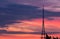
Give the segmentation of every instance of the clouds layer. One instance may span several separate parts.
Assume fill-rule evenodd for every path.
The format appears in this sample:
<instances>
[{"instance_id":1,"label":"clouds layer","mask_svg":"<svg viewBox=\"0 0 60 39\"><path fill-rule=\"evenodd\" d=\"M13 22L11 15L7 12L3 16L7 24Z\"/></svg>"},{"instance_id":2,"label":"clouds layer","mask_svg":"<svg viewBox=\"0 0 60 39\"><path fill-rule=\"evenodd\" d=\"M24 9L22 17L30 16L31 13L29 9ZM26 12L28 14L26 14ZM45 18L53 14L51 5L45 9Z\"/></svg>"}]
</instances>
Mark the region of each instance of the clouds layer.
<instances>
[{"instance_id":1,"label":"clouds layer","mask_svg":"<svg viewBox=\"0 0 60 39\"><path fill-rule=\"evenodd\" d=\"M9 0L7 1L13 2L19 4L30 5L34 6L41 7L44 5L46 11L47 10L55 12L60 12L60 1L58 0L52 0L54 1L50 0Z\"/></svg>"},{"instance_id":2,"label":"clouds layer","mask_svg":"<svg viewBox=\"0 0 60 39\"><path fill-rule=\"evenodd\" d=\"M1 20L0 18L1 23L0 24L4 25L5 24L13 23L14 22L10 22L8 21L17 20L27 20L39 18L42 18L43 14L42 13L43 11L38 9L38 7L25 5L13 4L10 4L6 5L6 7L0 7L0 16ZM51 17L60 17L60 12L52 12L44 10L44 13L46 14L44 14L46 18Z\"/></svg>"},{"instance_id":3,"label":"clouds layer","mask_svg":"<svg viewBox=\"0 0 60 39\"><path fill-rule=\"evenodd\" d=\"M30 0L7 0L9 1L5 0L7 1L1 0L0 1L1 1L0 4L1 5L0 8L0 27L7 27L7 25L9 25L16 23L22 23L23 20L28 20L31 21L33 19L38 19L38 18L42 19L43 13L41 12L43 12L41 8L43 7L40 7L44 4L45 5L44 8L44 13L45 17L44 15L45 19L52 20L54 20L54 16L55 17L60 17L60 11L59 13L60 10L58 8L60 7L56 5L55 6L56 2L57 1L57 4L59 4L59 2L57 0L55 0L54 2L53 2L49 0L47 0L49 1L45 0L45 3L42 2L42 0L32 0L34 1ZM29 26L28 28L26 27L25 27L27 25L24 25L24 26L23 28L27 30L29 30L38 31L36 30L40 31L40 29L38 28L34 29L34 26L33 28ZM36 25L32 25L34 24L34 21L33 24L31 22L27 22L27 23L31 23L31 25L35 26L37 26L35 22L35 24ZM16 27L13 28L18 29ZM19 19L20 22L18 22ZM53 17L53 18L49 18L52 17ZM23 21L25 22L27 21ZM41 4L40 5L40 3L41 3ZM55 8L54 9L54 7L55 7ZM53 23L54 23L54 22L53 21ZM10 27L11 26L9 26L9 27ZM20 29L21 29L21 28L20 27Z\"/></svg>"}]
</instances>

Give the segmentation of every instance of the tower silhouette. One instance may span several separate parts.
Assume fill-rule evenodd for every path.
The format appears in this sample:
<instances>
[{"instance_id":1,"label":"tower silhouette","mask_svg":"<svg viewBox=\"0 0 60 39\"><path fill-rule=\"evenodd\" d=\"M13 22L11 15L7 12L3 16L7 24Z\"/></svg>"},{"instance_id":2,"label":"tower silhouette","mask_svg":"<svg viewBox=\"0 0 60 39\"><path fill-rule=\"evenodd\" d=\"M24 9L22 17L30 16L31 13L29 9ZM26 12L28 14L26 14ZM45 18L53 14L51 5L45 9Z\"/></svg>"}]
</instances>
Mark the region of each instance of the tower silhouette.
<instances>
[{"instance_id":1,"label":"tower silhouette","mask_svg":"<svg viewBox=\"0 0 60 39\"><path fill-rule=\"evenodd\" d=\"M44 19L44 4L42 6L42 30L41 35L41 39L45 39L45 34L46 34L45 30ZM44 0L43 0L43 4L44 2Z\"/></svg>"},{"instance_id":2,"label":"tower silhouette","mask_svg":"<svg viewBox=\"0 0 60 39\"><path fill-rule=\"evenodd\" d=\"M42 29L41 36L42 38L40 39L45 39L45 34L46 34L45 30L44 19L44 7L42 10Z\"/></svg>"}]
</instances>

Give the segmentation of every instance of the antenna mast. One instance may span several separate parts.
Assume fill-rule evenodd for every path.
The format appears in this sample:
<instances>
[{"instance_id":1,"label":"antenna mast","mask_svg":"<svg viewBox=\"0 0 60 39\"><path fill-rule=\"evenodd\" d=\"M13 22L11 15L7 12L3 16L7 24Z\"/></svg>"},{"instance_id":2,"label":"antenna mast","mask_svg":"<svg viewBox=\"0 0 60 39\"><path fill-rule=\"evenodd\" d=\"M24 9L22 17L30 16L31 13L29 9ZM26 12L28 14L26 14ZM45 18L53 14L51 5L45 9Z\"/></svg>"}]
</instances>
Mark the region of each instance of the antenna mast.
<instances>
[{"instance_id":1,"label":"antenna mast","mask_svg":"<svg viewBox=\"0 0 60 39\"><path fill-rule=\"evenodd\" d=\"M45 33L46 35L45 30L44 19L44 0L43 0L42 11L42 28L41 39L45 39Z\"/></svg>"}]
</instances>

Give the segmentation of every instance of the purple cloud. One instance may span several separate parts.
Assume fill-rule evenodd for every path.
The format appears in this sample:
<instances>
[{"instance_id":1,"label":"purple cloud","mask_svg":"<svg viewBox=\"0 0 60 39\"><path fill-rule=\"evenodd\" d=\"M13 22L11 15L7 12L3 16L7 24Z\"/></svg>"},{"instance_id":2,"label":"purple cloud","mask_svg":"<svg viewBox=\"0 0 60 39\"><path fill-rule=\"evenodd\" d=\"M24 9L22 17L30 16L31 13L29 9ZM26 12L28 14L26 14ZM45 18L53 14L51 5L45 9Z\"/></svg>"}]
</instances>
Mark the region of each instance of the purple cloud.
<instances>
[{"instance_id":1,"label":"purple cloud","mask_svg":"<svg viewBox=\"0 0 60 39\"><path fill-rule=\"evenodd\" d=\"M9 0L7 1L13 2L19 4L30 5L40 7L42 7L43 3L45 7L44 6L45 10L47 10L56 12L60 12L60 1L58 0L52 0L54 1L50 0Z\"/></svg>"}]
</instances>

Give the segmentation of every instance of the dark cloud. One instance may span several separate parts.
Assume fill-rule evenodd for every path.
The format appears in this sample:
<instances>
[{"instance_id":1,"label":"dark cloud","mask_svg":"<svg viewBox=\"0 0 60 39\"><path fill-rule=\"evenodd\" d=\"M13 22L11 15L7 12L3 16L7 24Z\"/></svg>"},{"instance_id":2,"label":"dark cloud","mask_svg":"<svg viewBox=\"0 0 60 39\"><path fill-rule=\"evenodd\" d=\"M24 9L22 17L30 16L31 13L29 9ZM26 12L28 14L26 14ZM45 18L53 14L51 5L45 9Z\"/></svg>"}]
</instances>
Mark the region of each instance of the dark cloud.
<instances>
[{"instance_id":1,"label":"dark cloud","mask_svg":"<svg viewBox=\"0 0 60 39\"><path fill-rule=\"evenodd\" d=\"M0 30L0 33L1 35L6 34L40 34L42 32L28 32L16 31L18 32L14 31L9 31L9 32L5 30Z\"/></svg>"},{"instance_id":2,"label":"dark cloud","mask_svg":"<svg viewBox=\"0 0 60 39\"><path fill-rule=\"evenodd\" d=\"M35 18L39 18L40 16L38 12L40 10L37 10L37 7L26 5L13 4L8 4L10 5L6 5L6 7L0 7L0 23L1 27L4 27L5 24L9 24L14 23L14 20L16 21L17 20L27 20ZM12 19L13 21L11 21ZM15 22L15 23L16 23L17 22Z\"/></svg>"},{"instance_id":3,"label":"dark cloud","mask_svg":"<svg viewBox=\"0 0 60 39\"><path fill-rule=\"evenodd\" d=\"M44 13L45 17L60 17L60 12L53 12L44 10L45 15Z\"/></svg>"},{"instance_id":4,"label":"dark cloud","mask_svg":"<svg viewBox=\"0 0 60 39\"><path fill-rule=\"evenodd\" d=\"M55 19L50 17L60 17L60 12L53 12L44 10L44 17L49 20L53 20Z\"/></svg>"},{"instance_id":5,"label":"dark cloud","mask_svg":"<svg viewBox=\"0 0 60 39\"><path fill-rule=\"evenodd\" d=\"M10 3L6 0L0 0L0 7L5 7L6 5L6 4Z\"/></svg>"},{"instance_id":6,"label":"dark cloud","mask_svg":"<svg viewBox=\"0 0 60 39\"><path fill-rule=\"evenodd\" d=\"M7 8L0 8L1 16L2 14L5 18L6 17L11 20L12 17L12 20L21 19L19 20L24 19L26 19L37 18L42 15L38 15L40 14L40 12L37 8L37 7L25 5L21 5L15 4L14 4L7 5Z\"/></svg>"}]
</instances>

